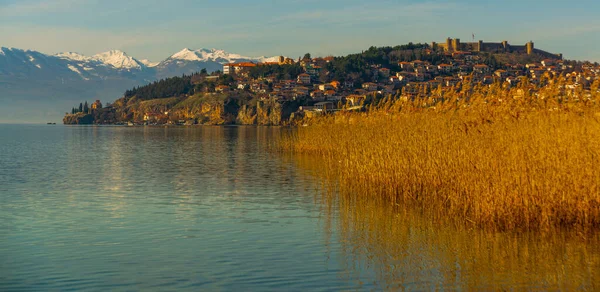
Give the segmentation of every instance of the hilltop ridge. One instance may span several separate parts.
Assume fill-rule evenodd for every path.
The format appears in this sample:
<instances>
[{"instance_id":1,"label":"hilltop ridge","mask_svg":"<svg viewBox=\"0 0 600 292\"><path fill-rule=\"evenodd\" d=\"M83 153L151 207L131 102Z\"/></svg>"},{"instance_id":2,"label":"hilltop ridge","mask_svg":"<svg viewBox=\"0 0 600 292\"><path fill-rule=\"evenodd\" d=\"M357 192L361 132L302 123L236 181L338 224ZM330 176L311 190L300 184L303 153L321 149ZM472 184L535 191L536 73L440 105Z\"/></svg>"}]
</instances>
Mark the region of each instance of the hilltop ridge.
<instances>
[{"instance_id":1,"label":"hilltop ridge","mask_svg":"<svg viewBox=\"0 0 600 292\"><path fill-rule=\"evenodd\" d=\"M460 52L464 51L475 52L504 53L514 53L530 55L539 55L545 57L545 58L562 59L563 57L561 53L552 53L536 48L533 41L529 41L523 45L514 45L505 40L500 42L485 42L482 40L470 42L462 43L460 39L448 37L445 41L441 43L431 42L430 48L434 50L449 52Z\"/></svg>"},{"instance_id":2,"label":"hilltop ridge","mask_svg":"<svg viewBox=\"0 0 600 292\"><path fill-rule=\"evenodd\" d=\"M89 111L82 112L98 116L87 120L93 123L181 124L254 124L267 125L291 123L297 118L335 112L344 107L359 110L366 104L372 103L384 97L412 99L424 97L440 90L453 91L459 90L463 85L472 83L487 87L497 83L509 88L527 84L535 86L543 86L546 79L564 76L573 79L573 87L582 82L584 88L588 88L593 79L583 79L579 72L586 68L592 73L600 71L590 70L576 62L562 60L560 55L536 51L531 42L524 50L517 46L509 47L506 42L496 49L488 43L474 48L469 44L460 44L456 39L450 47L425 44L409 44L392 47L372 47L360 53L337 57L312 58L309 53L297 60L281 57L269 62L252 62L242 59L224 65L223 71L209 74L207 70L179 77L168 78L128 90L105 110L112 113L108 118ZM219 60L220 51L203 49L195 51L184 49L167 59L171 61L205 59ZM74 109L66 116L65 123L70 123L72 117L81 117L81 110Z\"/></svg>"}]
</instances>

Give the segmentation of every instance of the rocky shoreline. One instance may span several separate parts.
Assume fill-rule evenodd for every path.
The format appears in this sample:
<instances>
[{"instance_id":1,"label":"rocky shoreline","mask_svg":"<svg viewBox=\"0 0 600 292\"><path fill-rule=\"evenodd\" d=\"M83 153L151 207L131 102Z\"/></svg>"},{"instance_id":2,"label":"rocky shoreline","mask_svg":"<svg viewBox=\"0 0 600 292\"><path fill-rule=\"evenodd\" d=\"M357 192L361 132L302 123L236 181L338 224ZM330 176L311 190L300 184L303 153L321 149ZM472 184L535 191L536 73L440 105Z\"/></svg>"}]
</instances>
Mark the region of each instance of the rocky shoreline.
<instances>
[{"instance_id":1,"label":"rocky shoreline","mask_svg":"<svg viewBox=\"0 0 600 292\"><path fill-rule=\"evenodd\" d=\"M115 104L102 108L76 113L67 113L63 119L63 124L68 125L184 125L262 125L269 126L290 124L300 117L297 112L299 106L295 103L281 103L269 100L259 101L253 104L246 104L239 106L232 101L224 102L200 102L191 106L177 106L177 104L193 98L189 97L178 101L167 110L162 102L156 105L152 104L153 100L148 102L137 102L133 104Z\"/></svg>"}]
</instances>

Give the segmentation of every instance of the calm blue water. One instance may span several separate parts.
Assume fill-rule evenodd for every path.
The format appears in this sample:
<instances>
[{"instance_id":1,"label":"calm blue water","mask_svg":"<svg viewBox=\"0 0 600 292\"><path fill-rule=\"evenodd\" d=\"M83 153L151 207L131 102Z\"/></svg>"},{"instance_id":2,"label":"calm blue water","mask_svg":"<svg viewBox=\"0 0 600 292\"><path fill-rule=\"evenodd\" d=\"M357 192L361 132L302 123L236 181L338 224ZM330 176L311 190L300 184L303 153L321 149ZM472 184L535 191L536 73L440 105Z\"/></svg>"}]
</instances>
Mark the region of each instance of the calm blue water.
<instances>
[{"instance_id":1,"label":"calm blue water","mask_svg":"<svg viewBox=\"0 0 600 292\"><path fill-rule=\"evenodd\" d=\"M316 194L319 181L307 171L319 171L319 167L267 151L266 146L280 133L278 128L244 127L101 127L33 125L0 125L0 291L79 290L307 291L369 290L426 290L437 289L460 290L527 289L542 290L600 289L600 236L596 233L500 234L469 230L454 230L410 213L404 213L364 202L359 204L324 199Z\"/></svg>"},{"instance_id":2,"label":"calm blue water","mask_svg":"<svg viewBox=\"0 0 600 292\"><path fill-rule=\"evenodd\" d=\"M338 259L339 243L323 233L323 219L314 201L315 181L299 172L291 165L264 151L263 147L278 129L234 127L160 128L35 126L0 125L0 290L92 289L219 290L337 290L357 287L358 281L345 280Z\"/></svg>"}]
</instances>

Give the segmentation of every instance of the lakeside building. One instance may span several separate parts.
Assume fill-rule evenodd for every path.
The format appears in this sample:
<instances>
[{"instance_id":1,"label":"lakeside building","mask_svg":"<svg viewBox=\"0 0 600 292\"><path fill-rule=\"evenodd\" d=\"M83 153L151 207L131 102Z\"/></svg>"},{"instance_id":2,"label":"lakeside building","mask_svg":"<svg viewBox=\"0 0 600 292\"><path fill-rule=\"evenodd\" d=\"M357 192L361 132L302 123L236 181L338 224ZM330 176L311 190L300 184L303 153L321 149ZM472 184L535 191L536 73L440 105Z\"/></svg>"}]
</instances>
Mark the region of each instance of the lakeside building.
<instances>
[{"instance_id":1,"label":"lakeside building","mask_svg":"<svg viewBox=\"0 0 600 292\"><path fill-rule=\"evenodd\" d=\"M223 74L234 75L234 74L241 75L246 75L249 70L249 69L257 66L257 64L250 62L241 62L239 63L228 63L223 65Z\"/></svg>"}]
</instances>

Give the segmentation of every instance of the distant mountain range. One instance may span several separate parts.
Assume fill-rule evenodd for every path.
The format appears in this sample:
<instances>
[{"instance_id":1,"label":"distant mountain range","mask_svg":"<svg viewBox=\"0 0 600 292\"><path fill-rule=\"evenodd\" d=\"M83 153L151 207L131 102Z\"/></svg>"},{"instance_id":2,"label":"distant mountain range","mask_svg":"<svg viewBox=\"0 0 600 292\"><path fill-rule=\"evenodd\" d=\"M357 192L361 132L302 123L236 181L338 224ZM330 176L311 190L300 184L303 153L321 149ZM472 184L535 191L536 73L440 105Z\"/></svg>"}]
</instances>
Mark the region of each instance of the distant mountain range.
<instances>
[{"instance_id":1,"label":"distant mountain range","mask_svg":"<svg viewBox=\"0 0 600 292\"><path fill-rule=\"evenodd\" d=\"M159 62L154 63L147 60L139 60L119 50L113 50L91 56L70 52L48 55L35 51L1 47L0 52L0 122L39 122L60 120L65 108L69 108L76 103L98 99L104 102L118 99L125 90L163 78L193 73L205 69L209 72L223 69L223 64L235 62L268 62L277 60L277 57L248 57L216 49L205 49L191 50L186 48Z\"/></svg>"}]
</instances>

